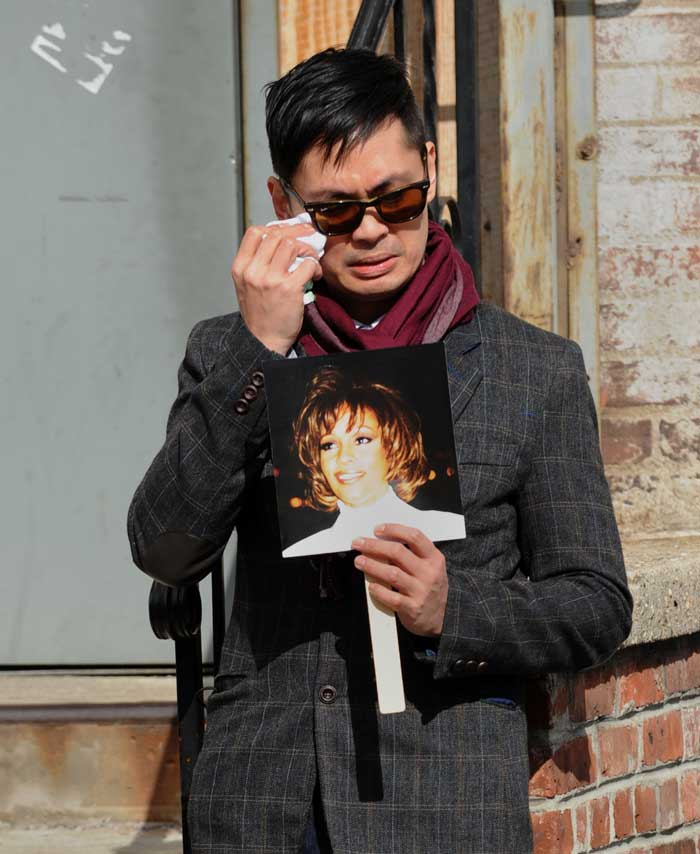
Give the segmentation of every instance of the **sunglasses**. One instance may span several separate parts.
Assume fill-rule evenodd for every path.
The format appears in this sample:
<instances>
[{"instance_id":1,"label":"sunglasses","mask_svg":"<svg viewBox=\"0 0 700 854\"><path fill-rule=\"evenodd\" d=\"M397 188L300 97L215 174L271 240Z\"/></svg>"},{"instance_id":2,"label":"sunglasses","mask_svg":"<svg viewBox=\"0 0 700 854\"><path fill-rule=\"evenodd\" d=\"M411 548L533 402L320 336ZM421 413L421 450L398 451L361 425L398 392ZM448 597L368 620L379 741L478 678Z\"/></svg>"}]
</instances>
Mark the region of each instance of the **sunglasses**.
<instances>
[{"instance_id":1,"label":"sunglasses","mask_svg":"<svg viewBox=\"0 0 700 854\"><path fill-rule=\"evenodd\" d=\"M415 219L422 213L426 205L428 192L431 182L427 177L426 152L424 150L422 159L426 173L426 177L422 180L366 200L333 200L309 203L305 202L289 183L281 179L281 183L285 190L292 193L310 216L315 228L325 236L335 236L352 232L359 227L365 215L367 208L373 207L382 220L391 224L407 222Z\"/></svg>"}]
</instances>

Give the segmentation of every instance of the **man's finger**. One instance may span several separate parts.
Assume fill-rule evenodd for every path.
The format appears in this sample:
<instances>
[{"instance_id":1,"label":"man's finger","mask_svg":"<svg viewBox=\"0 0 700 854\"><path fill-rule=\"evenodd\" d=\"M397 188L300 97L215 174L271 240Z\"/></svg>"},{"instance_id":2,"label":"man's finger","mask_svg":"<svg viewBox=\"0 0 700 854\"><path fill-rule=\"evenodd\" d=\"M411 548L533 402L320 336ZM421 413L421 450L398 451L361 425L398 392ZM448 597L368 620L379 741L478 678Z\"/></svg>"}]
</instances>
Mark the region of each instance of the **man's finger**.
<instances>
[{"instance_id":1,"label":"man's finger","mask_svg":"<svg viewBox=\"0 0 700 854\"><path fill-rule=\"evenodd\" d=\"M303 259L303 263L292 273L288 275L287 284L289 288L303 290L304 285L310 280L319 278L322 274L319 262L314 258L309 257Z\"/></svg>"},{"instance_id":2,"label":"man's finger","mask_svg":"<svg viewBox=\"0 0 700 854\"><path fill-rule=\"evenodd\" d=\"M298 243L291 239L283 238L279 243L270 261L270 271L283 274L287 272L290 265L293 260L297 255L296 247Z\"/></svg>"},{"instance_id":3,"label":"man's finger","mask_svg":"<svg viewBox=\"0 0 700 854\"><path fill-rule=\"evenodd\" d=\"M277 232L281 231L284 235L292 238L307 237L314 233L316 230L310 223L299 223L289 226L282 223L265 227L265 231L269 233Z\"/></svg>"},{"instance_id":4,"label":"man's finger","mask_svg":"<svg viewBox=\"0 0 700 854\"><path fill-rule=\"evenodd\" d=\"M407 599L400 593L392 590L379 583L373 582L369 584L369 592L375 604L382 605L396 612L400 612Z\"/></svg>"},{"instance_id":5,"label":"man's finger","mask_svg":"<svg viewBox=\"0 0 700 854\"><path fill-rule=\"evenodd\" d=\"M395 565L412 575L416 575L420 570L420 560L411 550L406 548L400 541L392 541L369 538L360 538L352 541L352 548L364 555L382 562Z\"/></svg>"},{"instance_id":6,"label":"man's finger","mask_svg":"<svg viewBox=\"0 0 700 854\"><path fill-rule=\"evenodd\" d=\"M375 528L375 535L384 540L404 543L417 556L423 558L428 558L432 556L437 549L433 542L424 534L418 529L400 524L396 523L388 523L380 525Z\"/></svg>"},{"instance_id":7,"label":"man's finger","mask_svg":"<svg viewBox=\"0 0 700 854\"><path fill-rule=\"evenodd\" d=\"M409 597L418 592L418 585L414 577L396 566L378 561L364 555L360 555L355 558L355 566L364 573L370 582L378 582L392 587Z\"/></svg>"},{"instance_id":8,"label":"man's finger","mask_svg":"<svg viewBox=\"0 0 700 854\"><path fill-rule=\"evenodd\" d=\"M234 266L239 265L245 267L255 254L263 239L263 235L267 232L265 228L258 226L252 226L247 228L242 239L234 262Z\"/></svg>"}]
</instances>

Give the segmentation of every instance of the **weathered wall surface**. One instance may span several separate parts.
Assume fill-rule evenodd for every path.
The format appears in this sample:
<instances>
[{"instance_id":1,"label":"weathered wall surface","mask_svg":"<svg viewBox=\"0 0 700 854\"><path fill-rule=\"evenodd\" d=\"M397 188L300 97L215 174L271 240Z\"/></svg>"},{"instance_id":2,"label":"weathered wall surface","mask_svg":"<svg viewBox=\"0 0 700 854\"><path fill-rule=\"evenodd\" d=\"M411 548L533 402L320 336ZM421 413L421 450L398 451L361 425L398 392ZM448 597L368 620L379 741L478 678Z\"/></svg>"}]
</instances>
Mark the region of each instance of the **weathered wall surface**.
<instances>
[{"instance_id":1,"label":"weathered wall surface","mask_svg":"<svg viewBox=\"0 0 700 854\"><path fill-rule=\"evenodd\" d=\"M597 90L600 151L598 200L601 351L604 456L621 529L628 534L700 530L700 0L645 2L639 3L597 3Z\"/></svg>"}]
</instances>

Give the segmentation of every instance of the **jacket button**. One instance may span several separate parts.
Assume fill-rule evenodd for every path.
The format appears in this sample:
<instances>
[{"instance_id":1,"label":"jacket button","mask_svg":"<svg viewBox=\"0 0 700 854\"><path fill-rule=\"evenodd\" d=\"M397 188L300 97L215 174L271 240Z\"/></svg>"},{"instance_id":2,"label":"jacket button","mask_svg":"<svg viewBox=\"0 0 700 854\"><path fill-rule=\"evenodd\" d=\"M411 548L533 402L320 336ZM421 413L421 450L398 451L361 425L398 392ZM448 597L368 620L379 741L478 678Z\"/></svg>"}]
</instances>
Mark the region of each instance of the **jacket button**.
<instances>
[{"instance_id":1,"label":"jacket button","mask_svg":"<svg viewBox=\"0 0 700 854\"><path fill-rule=\"evenodd\" d=\"M258 388L264 386L264 374L260 371L254 371L251 377L252 384Z\"/></svg>"},{"instance_id":2,"label":"jacket button","mask_svg":"<svg viewBox=\"0 0 700 854\"><path fill-rule=\"evenodd\" d=\"M454 674L459 675L472 674L477 672L478 666L477 662L474 660L459 659L452 664L451 669Z\"/></svg>"},{"instance_id":3,"label":"jacket button","mask_svg":"<svg viewBox=\"0 0 700 854\"><path fill-rule=\"evenodd\" d=\"M319 689L319 697L322 703L330 705L334 703L337 696L337 691L335 687L331 685L325 685Z\"/></svg>"},{"instance_id":4,"label":"jacket button","mask_svg":"<svg viewBox=\"0 0 700 854\"><path fill-rule=\"evenodd\" d=\"M242 399L238 399L235 403L233 408L235 412L242 415L245 414L249 411L249 405L247 401Z\"/></svg>"},{"instance_id":5,"label":"jacket button","mask_svg":"<svg viewBox=\"0 0 700 854\"><path fill-rule=\"evenodd\" d=\"M477 672L479 673L483 673L488 670L489 666L487 662L485 661L480 661L477 666Z\"/></svg>"},{"instance_id":6,"label":"jacket button","mask_svg":"<svg viewBox=\"0 0 700 854\"><path fill-rule=\"evenodd\" d=\"M243 399L247 401L253 401L257 398L258 394L258 389L252 385L248 385L244 390L242 394Z\"/></svg>"}]
</instances>

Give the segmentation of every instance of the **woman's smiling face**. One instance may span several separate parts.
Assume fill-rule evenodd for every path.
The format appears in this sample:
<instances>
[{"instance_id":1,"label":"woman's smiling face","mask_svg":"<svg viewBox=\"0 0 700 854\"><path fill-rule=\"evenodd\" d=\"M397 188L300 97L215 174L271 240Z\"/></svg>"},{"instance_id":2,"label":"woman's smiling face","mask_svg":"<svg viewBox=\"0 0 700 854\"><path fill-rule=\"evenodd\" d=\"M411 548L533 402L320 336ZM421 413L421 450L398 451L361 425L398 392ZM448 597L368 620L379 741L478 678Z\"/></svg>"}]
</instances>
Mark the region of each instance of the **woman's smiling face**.
<instances>
[{"instance_id":1,"label":"woman's smiling face","mask_svg":"<svg viewBox=\"0 0 700 854\"><path fill-rule=\"evenodd\" d=\"M358 412L353 420L349 409L340 409L338 420L329 432L322 436L320 442L320 467L332 492L342 502L351 506L362 506L374 503L388 490L388 464L382 442L381 430L375 413L368 409Z\"/></svg>"}]
</instances>

